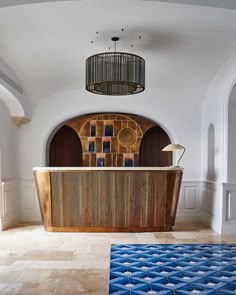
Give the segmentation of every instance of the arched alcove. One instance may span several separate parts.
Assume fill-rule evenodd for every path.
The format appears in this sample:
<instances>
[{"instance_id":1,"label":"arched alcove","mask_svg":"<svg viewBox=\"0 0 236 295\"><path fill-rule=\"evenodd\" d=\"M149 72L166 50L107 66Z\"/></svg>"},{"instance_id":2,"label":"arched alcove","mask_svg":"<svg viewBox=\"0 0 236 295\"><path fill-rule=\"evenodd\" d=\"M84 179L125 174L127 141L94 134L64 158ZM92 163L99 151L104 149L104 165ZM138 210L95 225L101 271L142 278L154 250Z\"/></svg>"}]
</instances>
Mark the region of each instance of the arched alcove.
<instances>
[{"instance_id":1,"label":"arched alcove","mask_svg":"<svg viewBox=\"0 0 236 295\"><path fill-rule=\"evenodd\" d=\"M214 125L211 123L208 128L208 137L207 156L207 180L211 181L215 181L215 132Z\"/></svg>"},{"instance_id":2,"label":"arched alcove","mask_svg":"<svg viewBox=\"0 0 236 295\"><path fill-rule=\"evenodd\" d=\"M170 152L163 152L162 149L166 146L171 143L170 139L166 132L159 126L155 126L151 128L144 134L144 135L141 142L140 149L140 166L147 167L154 167L171 166L172 164L172 153Z\"/></svg>"},{"instance_id":3,"label":"arched alcove","mask_svg":"<svg viewBox=\"0 0 236 295\"><path fill-rule=\"evenodd\" d=\"M70 166L78 167L82 166L82 148L80 140L77 134L71 127L65 125L59 129L54 136L50 144L49 151L49 166L52 167L72 167Z\"/></svg>"},{"instance_id":4,"label":"arched alcove","mask_svg":"<svg viewBox=\"0 0 236 295\"><path fill-rule=\"evenodd\" d=\"M61 123L53 129L48 138L46 146L46 160L47 166L79 166L89 167L98 166L118 167L123 166L151 166L156 167L172 165L172 156L171 152L162 152L162 149L171 142L169 135L160 125L149 119L138 115L122 113L92 113L70 119Z\"/></svg>"},{"instance_id":5,"label":"arched alcove","mask_svg":"<svg viewBox=\"0 0 236 295\"><path fill-rule=\"evenodd\" d=\"M236 150L236 130L235 132L236 126L236 83L235 83L232 89L229 97L228 106L228 181L231 182L229 181L235 182L236 180L236 158L235 154Z\"/></svg>"}]
</instances>

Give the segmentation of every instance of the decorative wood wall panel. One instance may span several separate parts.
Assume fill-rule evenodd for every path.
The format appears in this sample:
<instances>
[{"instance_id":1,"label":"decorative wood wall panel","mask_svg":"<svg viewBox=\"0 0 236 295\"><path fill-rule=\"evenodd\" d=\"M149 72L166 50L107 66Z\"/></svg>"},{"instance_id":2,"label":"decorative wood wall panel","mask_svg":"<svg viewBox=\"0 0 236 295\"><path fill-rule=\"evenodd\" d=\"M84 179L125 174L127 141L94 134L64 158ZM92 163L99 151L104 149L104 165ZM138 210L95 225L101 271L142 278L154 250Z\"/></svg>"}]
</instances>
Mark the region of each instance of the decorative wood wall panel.
<instances>
[{"instance_id":1,"label":"decorative wood wall panel","mask_svg":"<svg viewBox=\"0 0 236 295\"><path fill-rule=\"evenodd\" d=\"M85 121L83 125L76 129L81 140L83 153L83 166L125 166L125 160L126 154L133 153L132 159L130 159L130 166L139 166L139 149L143 133L139 125L127 115L111 114L97 114ZM76 128L74 119L73 122L67 122L67 125ZM97 159L94 162L94 153Z\"/></svg>"}]
</instances>

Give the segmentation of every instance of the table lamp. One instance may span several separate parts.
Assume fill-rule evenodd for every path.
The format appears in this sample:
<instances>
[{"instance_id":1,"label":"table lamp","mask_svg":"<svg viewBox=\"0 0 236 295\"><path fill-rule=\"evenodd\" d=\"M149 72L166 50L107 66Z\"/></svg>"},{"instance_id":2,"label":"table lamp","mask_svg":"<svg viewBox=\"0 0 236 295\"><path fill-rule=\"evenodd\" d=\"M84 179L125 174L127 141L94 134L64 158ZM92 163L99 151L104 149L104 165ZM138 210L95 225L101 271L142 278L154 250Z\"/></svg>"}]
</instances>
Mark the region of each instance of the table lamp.
<instances>
[{"instance_id":1,"label":"table lamp","mask_svg":"<svg viewBox=\"0 0 236 295\"><path fill-rule=\"evenodd\" d=\"M186 149L182 145L178 144L170 144L168 145L161 150L164 151L170 151L174 152L178 150L183 150L183 152L180 157L178 161L176 166L179 166L179 163L184 154Z\"/></svg>"}]
</instances>

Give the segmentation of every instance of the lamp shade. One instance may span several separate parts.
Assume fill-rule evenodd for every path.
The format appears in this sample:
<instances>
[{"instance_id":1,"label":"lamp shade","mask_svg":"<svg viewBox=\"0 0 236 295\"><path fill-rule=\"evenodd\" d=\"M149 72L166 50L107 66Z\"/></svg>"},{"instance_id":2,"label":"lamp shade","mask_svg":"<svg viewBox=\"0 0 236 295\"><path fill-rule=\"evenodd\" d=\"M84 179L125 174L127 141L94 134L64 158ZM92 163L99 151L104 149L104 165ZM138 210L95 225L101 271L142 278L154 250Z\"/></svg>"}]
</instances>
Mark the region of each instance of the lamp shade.
<instances>
[{"instance_id":1,"label":"lamp shade","mask_svg":"<svg viewBox=\"0 0 236 295\"><path fill-rule=\"evenodd\" d=\"M164 151L170 151L174 152L179 150L183 150L183 152L180 157L178 161L176 166L179 166L179 163L184 154L186 149L182 145L178 144L170 144L168 145L161 150Z\"/></svg>"},{"instance_id":2,"label":"lamp shade","mask_svg":"<svg viewBox=\"0 0 236 295\"><path fill-rule=\"evenodd\" d=\"M162 151L173 151L180 150L184 149L184 147L178 144L171 144L167 145L164 149L163 147Z\"/></svg>"}]
</instances>

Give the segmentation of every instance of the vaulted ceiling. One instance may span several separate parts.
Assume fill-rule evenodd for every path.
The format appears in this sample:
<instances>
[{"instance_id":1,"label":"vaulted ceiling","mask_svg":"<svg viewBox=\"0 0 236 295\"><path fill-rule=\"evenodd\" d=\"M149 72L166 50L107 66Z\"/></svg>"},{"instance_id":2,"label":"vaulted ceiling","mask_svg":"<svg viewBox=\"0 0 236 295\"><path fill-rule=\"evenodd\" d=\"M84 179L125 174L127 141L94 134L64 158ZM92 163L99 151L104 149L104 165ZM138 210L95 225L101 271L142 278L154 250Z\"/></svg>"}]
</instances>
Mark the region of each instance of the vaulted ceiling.
<instances>
[{"instance_id":1,"label":"vaulted ceiling","mask_svg":"<svg viewBox=\"0 0 236 295\"><path fill-rule=\"evenodd\" d=\"M151 1L147 0L100 0L66 1L0 0L0 56L17 75L28 94L32 103L35 107L40 100L48 96L59 92L77 88L84 92L85 76L85 59L94 53L108 51L109 47L113 48L111 37L118 35L121 39L117 45L117 50L135 53L145 58L146 62L146 85L145 96L154 91L164 99L185 98L193 101L201 106L210 83L218 71L223 65L236 51L236 1L196 0Z\"/></svg>"}]
</instances>

